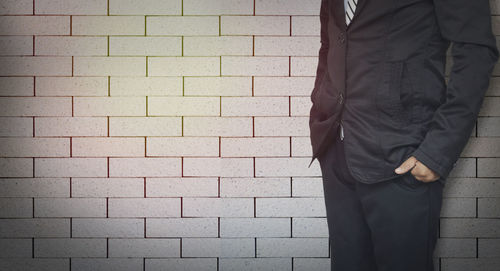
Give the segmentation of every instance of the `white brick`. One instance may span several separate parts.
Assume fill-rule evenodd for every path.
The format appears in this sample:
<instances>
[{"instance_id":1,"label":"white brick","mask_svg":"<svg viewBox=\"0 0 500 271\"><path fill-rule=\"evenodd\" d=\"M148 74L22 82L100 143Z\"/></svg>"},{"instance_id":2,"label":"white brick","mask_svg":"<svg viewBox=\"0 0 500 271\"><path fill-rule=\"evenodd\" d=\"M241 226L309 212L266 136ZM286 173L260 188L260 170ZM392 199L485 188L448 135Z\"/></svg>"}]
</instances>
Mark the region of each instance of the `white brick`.
<instances>
[{"instance_id":1,"label":"white brick","mask_svg":"<svg viewBox=\"0 0 500 271\"><path fill-rule=\"evenodd\" d=\"M285 1L281 0L255 0L255 14L258 15L314 15L319 14L321 0L310 0L306 1L300 0L289 0Z\"/></svg>"},{"instance_id":2,"label":"white brick","mask_svg":"<svg viewBox=\"0 0 500 271\"><path fill-rule=\"evenodd\" d=\"M80 37L58 36L41 36L35 38L35 55L62 56L107 56L107 37Z\"/></svg>"},{"instance_id":3,"label":"white brick","mask_svg":"<svg viewBox=\"0 0 500 271\"><path fill-rule=\"evenodd\" d=\"M255 136L309 136L308 117L255 117Z\"/></svg>"},{"instance_id":4,"label":"white brick","mask_svg":"<svg viewBox=\"0 0 500 271\"><path fill-rule=\"evenodd\" d=\"M175 95L179 96L182 95L182 77L110 77L110 96L166 96Z\"/></svg>"},{"instance_id":5,"label":"white brick","mask_svg":"<svg viewBox=\"0 0 500 271\"><path fill-rule=\"evenodd\" d=\"M292 177L292 197L324 197L323 183L322 176L317 177ZM313 164L316 164L319 169L319 164L316 160Z\"/></svg>"},{"instance_id":6,"label":"white brick","mask_svg":"<svg viewBox=\"0 0 500 271\"><path fill-rule=\"evenodd\" d=\"M36 89L36 96L108 96L108 81L106 77L35 77Z\"/></svg>"},{"instance_id":7,"label":"white brick","mask_svg":"<svg viewBox=\"0 0 500 271\"><path fill-rule=\"evenodd\" d=\"M220 57L148 57L148 76L216 76L220 75Z\"/></svg>"},{"instance_id":8,"label":"white brick","mask_svg":"<svg viewBox=\"0 0 500 271\"><path fill-rule=\"evenodd\" d=\"M500 117L479 117L477 120L477 130L478 136L482 137L486 137L488 136L495 137L493 136L499 137L500 135Z\"/></svg>"},{"instance_id":9,"label":"white brick","mask_svg":"<svg viewBox=\"0 0 500 271\"><path fill-rule=\"evenodd\" d=\"M164 138L156 137L147 137L146 154L148 156L219 156L219 137L162 137Z\"/></svg>"},{"instance_id":10,"label":"white brick","mask_svg":"<svg viewBox=\"0 0 500 271\"><path fill-rule=\"evenodd\" d=\"M329 237L329 233L327 221L327 217L322 217L320 218L292 218L292 237Z\"/></svg>"},{"instance_id":11,"label":"white brick","mask_svg":"<svg viewBox=\"0 0 500 271\"><path fill-rule=\"evenodd\" d=\"M286 16L221 16L221 35L283 35L287 36L290 35L290 17Z\"/></svg>"},{"instance_id":12,"label":"white brick","mask_svg":"<svg viewBox=\"0 0 500 271\"><path fill-rule=\"evenodd\" d=\"M0 179L0 197L70 197L70 183L69 178L7 178L5 179Z\"/></svg>"},{"instance_id":13,"label":"white brick","mask_svg":"<svg viewBox=\"0 0 500 271\"><path fill-rule=\"evenodd\" d=\"M25 198L0 198L0 218L22 218L33 217L33 199ZM0 247L1 252L1 245ZM1 244L1 240L0 243Z\"/></svg>"},{"instance_id":14,"label":"white brick","mask_svg":"<svg viewBox=\"0 0 500 271\"><path fill-rule=\"evenodd\" d=\"M184 37L183 43L184 47L183 51L185 56L208 56L231 55L245 55L249 56L252 55L253 49L253 42L252 37L246 36L228 36L206 37L192 36L194 37Z\"/></svg>"},{"instance_id":15,"label":"white brick","mask_svg":"<svg viewBox=\"0 0 500 271\"><path fill-rule=\"evenodd\" d=\"M183 216L192 217L253 217L254 213L254 203L252 198L183 198Z\"/></svg>"},{"instance_id":16,"label":"white brick","mask_svg":"<svg viewBox=\"0 0 500 271\"><path fill-rule=\"evenodd\" d=\"M109 117L109 132L110 136L180 136L182 133L182 123L180 117Z\"/></svg>"},{"instance_id":17,"label":"white brick","mask_svg":"<svg viewBox=\"0 0 500 271\"><path fill-rule=\"evenodd\" d=\"M105 177L107 174L107 163L106 158L35 158L35 168L34 173L36 177Z\"/></svg>"},{"instance_id":18,"label":"white brick","mask_svg":"<svg viewBox=\"0 0 500 271\"><path fill-rule=\"evenodd\" d=\"M271 137L231 138L221 138L221 157L255 157L278 156L290 156L290 139L287 137Z\"/></svg>"},{"instance_id":19,"label":"white brick","mask_svg":"<svg viewBox=\"0 0 500 271\"><path fill-rule=\"evenodd\" d=\"M182 255L186 257L213 257L230 258L251 257L255 257L255 240L251 238L227 238L229 239L221 238L183 238Z\"/></svg>"},{"instance_id":20,"label":"white brick","mask_svg":"<svg viewBox=\"0 0 500 271\"><path fill-rule=\"evenodd\" d=\"M476 158L459 158L456 165L451 171L449 174L449 177L476 177L476 171L477 173L476 164Z\"/></svg>"},{"instance_id":21,"label":"white brick","mask_svg":"<svg viewBox=\"0 0 500 271\"><path fill-rule=\"evenodd\" d=\"M80 270L107 271L111 270L130 271L139 271L143 270L143 263L144 259L138 258L71 258L71 266L72 270ZM68 264L66 264L65 267L66 269Z\"/></svg>"},{"instance_id":22,"label":"white brick","mask_svg":"<svg viewBox=\"0 0 500 271\"><path fill-rule=\"evenodd\" d=\"M290 75L293 76L315 76L317 69L318 57L297 57L291 56L290 72L291 70Z\"/></svg>"},{"instance_id":23,"label":"white brick","mask_svg":"<svg viewBox=\"0 0 500 271\"><path fill-rule=\"evenodd\" d=\"M38 136L107 136L107 121L105 117L39 117L35 119L35 135Z\"/></svg>"},{"instance_id":24,"label":"white brick","mask_svg":"<svg viewBox=\"0 0 500 271\"><path fill-rule=\"evenodd\" d=\"M0 252L3 258L32 258L32 240L26 238L12 239L2 238L0 241ZM0 262L0 267L3 266Z\"/></svg>"},{"instance_id":25,"label":"white brick","mask_svg":"<svg viewBox=\"0 0 500 271\"><path fill-rule=\"evenodd\" d=\"M74 116L146 116L146 101L145 97L75 97L73 100L73 108Z\"/></svg>"},{"instance_id":26,"label":"white brick","mask_svg":"<svg viewBox=\"0 0 500 271\"><path fill-rule=\"evenodd\" d=\"M134 239L128 238L126 239L109 239L109 257L116 257L125 258L129 257L146 258L154 258L175 257L180 258L180 239L154 239L150 238Z\"/></svg>"},{"instance_id":27,"label":"white brick","mask_svg":"<svg viewBox=\"0 0 500 271\"><path fill-rule=\"evenodd\" d=\"M294 157L302 157L306 156L311 157L312 153L311 142L311 140L309 136L303 136L299 137L292 137L291 140L291 156Z\"/></svg>"},{"instance_id":28,"label":"white brick","mask_svg":"<svg viewBox=\"0 0 500 271\"><path fill-rule=\"evenodd\" d=\"M492 218L500 218L500 211L498 207L499 205L500 207L500 198L478 198L478 215L479 217Z\"/></svg>"},{"instance_id":29,"label":"white brick","mask_svg":"<svg viewBox=\"0 0 500 271\"><path fill-rule=\"evenodd\" d=\"M162 271L166 265L173 270L191 270L206 271L217 270L218 266L219 259L215 258L205 258L199 257L201 258L162 258L154 259L156 258L149 259L145 259L146 270L157 271Z\"/></svg>"},{"instance_id":30,"label":"white brick","mask_svg":"<svg viewBox=\"0 0 500 271\"><path fill-rule=\"evenodd\" d=\"M121 56L182 56L182 42L181 37L109 37L109 54L112 56L116 55Z\"/></svg>"},{"instance_id":31,"label":"white brick","mask_svg":"<svg viewBox=\"0 0 500 271\"><path fill-rule=\"evenodd\" d=\"M500 177L500 167L497 165L500 165L500 158L478 158L477 161L477 176L480 177Z\"/></svg>"},{"instance_id":32,"label":"white brick","mask_svg":"<svg viewBox=\"0 0 500 271\"><path fill-rule=\"evenodd\" d=\"M313 165L309 168L308 167L310 160L310 156L305 158L255 158L255 172L256 176L261 177L276 177L299 176L321 176L319 164Z\"/></svg>"},{"instance_id":33,"label":"white brick","mask_svg":"<svg viewBox=\"0 0 500 271\"><path fill-rule=\"evenodd\" d=\"M146 61L145 57L74 57L74 76L102 76L106 75L113 76L146 76Z\"/></svg>"},{"instance_id":34,"label":"white brick","mask_svg":"<svg viewBox=\"0 0 500 271\"><path fill-rule=\"evenodd\" d=\"M294 258L292 259L293 265L293 269L294 269L298 271L317 270L327 270L331 268L331 258L329 257L325 257L315 258L308 257L306 258Z\"/></svg>"},{"instance_id":35,"label":"white brick","mask_svg":"<svg viewBox=\"0 0 500 271\"><path fill-rule=\"evenodd\" d=\"M254 0L184 0L183 3L184 15L226 15L230 14L239 15L253 15L254 5Z\"/></svg>"},{"instance_id":36,"label":"white brick","mask_svg":"<svg viewBox=\"0 0 500 271\"><path fill-rule=\"evenodd\" d=\"M33 158L4 158L0 157L0 177L33 177Z\"/></svg>"},{"instance_id":37,"label":"white brick","mask_svg":"<svg viewBox=\"0 0 500 271\"><path fill-rule=\"evenodd\" d=\"M288 258L220 258L218 261L220 270L266 270L266 269L270 270L281 271L292 270L292 261ZM313 270L327 270L326 268L324 269L312 269ZM311 270L311 267L309 264L308 270ZM296 265L294 265L293 269L296 269Z\"/></svg>"},{"instance_id":38,"label":"white brick","mask_svg":"<svg viewBox=\"0 0 500 271\"><path fill-rule=\"evenodd\" d=\"M476 217L476 199L472 198L443 198L442 204L441 217Z\"/></svg>"},{"instance_id":39,"label":"white brick","mask_svg":"<svg viewBox=\"0 0 500 271\"><path fill-rule=\"evenodd\" d=\"M0 117L0 136L21 136L25 137L29 136L33 136L33 118L19 117Z\"/></svg>"},{"instance_id":40,"label":"white brick","mask_svg":"<svg viewBox=\"0 0 500 271\"><path fill-rule=\"evenodd\" d=\"M181 158L153 158L147 157L145 158L109 158L109 176L114 177L151 177L174 176L181 176Z\"/></svg>"},{"instance_id":41,"label":"white brick","mask_svg":"<svg viewBox=\"0 0 500 271\"><path fill-rule=\"evenodd\" d=\"M310 97L291 97L290 100L290 115L293 116L305 116L309 117L312 104Z\"/></svg>"},{"instance_id":42,"label":"white brick","mask_svg":"<svg viewBox=\"0 0 500 271\"><path fill-rule=\"evenodd\" d=\"M500 265L500 258L443 258L441 262L441 271L470 271L472 270L477 271L496 271Z\"/></svg>"},{"instance_id":43,"label":"white brick","mask_svg":"<svg viewBox=\"0 0 500 271\"><path fill-rule=\"evenodd\" d=\"M78 14L85 15L106 15L107 11L107 0L88 0L84 1L76 0L37 0L35 6L35 14L55 14L74 15Z\"/></svg>"},{"instance_id":44,"label":"white brick","mask_svg":"<svg viewBox=\"0 0 500 271\"><path fill-rule=\"evenodd\" d=\"M177 237L175 238L184 237L217 237L218 231L218 225L217 218L146 218L146 237Z\"/></svg>"},{"instance_id":45,"label":"white brick","mask_svg":"<svg viewBox=\"0 0 500 271\"><path fill-rule=\"evenodd\" d=\"M62 156L69 157L70 151L70 143L69 139L65 138L0 138L0 156L9 157L38 157L42 156L47 157L58 157Z\"/></svg>"},{"instance_id":46,"label":"white brick","mask_svg":"<svg viewBox=\"0 0 500 271\"><path fill-rule=\"evenodd\" d=\"M253 158L219 158L221 157L213 158L190 158L188 157L183 159L183 176L204 176L202 177L210 176L233 177L246 177L254 175L253 170Z\"/></svg>"},{"instance_id":47,"label":"white brick","mask_svg":"<svg viewBox=\"0 0 500 271\"><path fill-rule=\"evenodd\" d=\"M106 217L106 200L104 199L69 198L41 198L39 199L34 199L34 213L35 217Z\"/></svg>"},{"instance_id":48,"label":"white brick","mask_svg":"<svg viewBox=\"0 0 500 271\"><path fill-rule=\"evenodd\" d=\"M445 188L443 192L443 196L448 197L500 197L500 180L496 179L486 178L448 178Z\"/></svg>"},{"instance_id":49,"label":"white brick","mask_svg":"<svg viewBox=\"0 0 500 271\"><path fill-rule=\"evenodd\" d=\"M194 36L219 36L219 20L218 16L146 16L147 24L147 31L146 35L151 36L159 35Z\"/></svg>"},{"instance_id":50,"label":"white brick","mask_svg":"<svg viewBox=\"0 0 500 271\"><path fill-rule=\"evenodd\" d=\"M462 238L467 237L491 237L496 238L500 237L500 220L496 219L476 218L441 218L440 237L458 237Z\"/></svg>"},{"instance_id":51,"label":"white brick","mask_svg":"<svg viewBox=\"0 0 500 271\"><path fill-rule=\"evenodd\" d=\"M144 197L144 178L72 178L72 197Z\"/></svg>"},{"instance_id":52,"label":"white brick","mask_svg":"<svg viewBox=\"0 0 500 271\"><path fill-rule=\"evenodd\" d=\"M183 125L184 125L184 136L252 136L252 118L248 117L185 117Z\"/></svg>"},{"instance_id":53,"label":"white brick","mask_svg":"<svg viewBox=\"0 0 500 271\"><path fill-rule=\"evenodd\" d=\"M107 245L105 239L95 239L73 238L43 238L43 239L34 239L34 253L35 257L49 257L53 258L58 257L106 257L106 249Z\"/></svg>"},{"instance_id":54,"label":"white brick","mask_svg":"<svg viewBox=\"0 0 500 271\"><path fill-rule=\"evenodd\" d=\"M0 55L4 56L15 55L33 55L33 37L29 36L2 36L0 39Z\"/></svg>"},{"instance_id":55,"label":"white brick","mask_svg":"<svg viewBox=\"0 0 500 271\"><path fill-rule=\"evenodd\" d=\"M7 270L12 270L35 271L39 271L66 270L69 265L69 259L58 258L54 259L32 258L10 258L8 259L0 259L0 268Z\"/></svg>"},{"instance_id":56,"label":"white brick","mask_svg":"<svg viewBox=\"0 0 500 271\"><path fill-rule=\"evenodd\" d=\"M72 35L104 35L102 36L111 35L145 35L145 23L144 16L72 16Z\"/></svg>"},{"instance_id":57,"label":"white brick","mask_svg":"<svg viewBox=\"0 0 500 271\"><path fill-rule=\"evenodd\" d=\"M328 238L257 238L257 257L327 257L329 254L329 242Z\"/></svg>"},{"instance_id":58,"label":"white brick","mask_svg":"<svg viewBox=\"0 0 500 271\"><path fill-rule=\"evenodd\" d=\"M317 56L321 44L320 43L319 37L269 37L263 36L261 37L255 37L255 55L258 56Z\"/></svg>"},{"instance_id":59,"label":"white brick","mask_svg":"<svg viewBox=\"0 0 500 271\"><path fill-rule=\"evenodd\" d=\"M147 178L146 183L146 197L181 197L185 198L190 197L209 196L214 197L218 196L218 182L217 178L186 178Z\"/></svg>"},{"instance_id":60,"label":"white brick","mask_svg":"<svg viewBox=\"0 0 500 271\"><path fill-rule=\"evenodd\" d=\"M53 56L55 57L47 56L23 56L19 57L14 56L10 57L0 57L0 76L11 76L9 75L17 76L70 76L72 71L72 66L71 57L59 56L61 57Z\"/></svg>"},{"instance_id":61,"label":"white brick","mask_svg":"<svg viewBox=\"0 0 500 271\"><path fill-rule=\"evenodd\" d=\"M181 200L178 198L126 198L128 199L120 198L112 198L108 200L108 216L111 217L181 217Z\"/></svg>"},{"instance_id":62,"label":"white brick","mask_svg":"<svg viewBox=\"0 0 500 271\"><path fill-rule=\"evenodd\" d=\"M220 236L233 238L242 237L288 237L291 235L290 218L221 218L220 225Z\"/></svg>"},{"instance_id":63,"label":"white brick","mask_svg":"<svg viewBox=\"0 0 500 271\"><path fill-rule=\"evenodd\" d=\"M223 197L290 197L291 183L289 178L246 178L236 177L234 178L220 178L220 196Z\"/></svg>"},{"instance_id":64,"label":"white brick","mask_svg":"<svg viewBox=\"0 0 500 271\"><path fill-rule=\"evenodd\" d=\"M182 1L176 0L109 0L109 14L112 15L180 15L181 13Z\"/></svg>"},{"instance_id":65,"label":"white brick","mask_svg":"<svg viewBox=\"0 0 500 271\"><path fill-rule=\"evenodd\" d=\"M437 242L434 255L440 257L476 257L476 238L439 238Z\"/></svg>"},{"instance_id":66,"label":"white brick","mask_svg":"<svg viewBox=\"0 0 500 271\"><path fill-rule=\"evenodd\" d=\"M254 77L254 92L255 96L307 96L308 99L310 95L314 86L315 77L269 77L264 76L260 77Z\"/></svg>"},{"instance_id":67,"label":"white brick","mask_svg":"<svg viewBox=\"0 0 500 271\"><path fill-rule=\"evenodd\" d=\"M1 5L0 8L0 15L31 15L33 12L33 1L31 0L3 0Z\"/></svg>"},{"instance_id":68,"label":"white brick","mask_svg":"<svg viewBox=\"0 0 500 271\"><path fill-rule=\"evenodd\" d=\"M145 157L145 145L144 138L132 137L133 138L121 137L72 137L72 157L83 157L87 156L96 157L107 157L126 156Z\"/></svg>"},{"instance_id":69,"label":"white brick","mask_svg":"<svg viewBox=\"0 0 500 271\"><path fill-rule=\"evenodd\" d=\"M292 31L291 35L294 36L319 36L320 34L320 25L319 10L316 16L292 16L291 19Z\"/></svg>"},{"instance_id":70,"label":"white brick","mask_svg":"<svg viewBox=\"0 0 500 271\"><path fill-rule=\"evenodd\" d=\"M289 76L289 61L288 57L264 57L252 56L248 57L240 56L222 56L221 71L221 75L230 76Z\"/></svg>"},{"instance_id":71,"label":"white brick","mask_svg":"<svg viewBox=\"0 0 500 271\"><path fill-rule=\"evenodd\" d=\"M148 116L220 116L220 98L216 97L187 97L180 96L176 97L148 97Z\"/></svg>"},{"instance_id":72,"label":"white brick","mask_svg":"<svg viewBox=\"0 0 500 271\"><path fill-rule=\"evenodd\" d=\"M325 204L323 198L256 198L256 217L322 217L326 216Z\"/></svg>"},{"instance_id":73,"label":"white brick","mask_svg":"<svg viewBox=\"0 0 500 271\"><path fill-rule=\"evenodd\" d=\"M220 77L185 77L184 82L184 91L185 95L194 96L252 96L252 77L228 77L222 76Z\"/></svg>"},{"instance_id":74,"label":"white brick","mask_svg":"<svg viewBox=\"0 0 500 271\"><path fill-rule=\"evenodd\" d=\"M0 35L70 35L70 16L0 16L0 25L3 25L0 29Z\"/></svg>"},{"instance_id":75,"label":"white brick","mask_svg":"<svg viewBox=\"0 0 500 271\"><path fill-rule=\"evenodd\" d=\"M144 237L144 219L110 218L72 218L72 237L120 237L125 238Z\"/></svg>"},{"instance_id":76,"label":"white brick","mask_svg":"<svg viewBox=\"0 0 500 271\"><path fill-rule=\"evenodd\" d=\"M221 115L224 116L289 116L289 97L222 97L221 100Z\"/></svg>"},{"instance_id":77,"label":"white brick","mask_svg":"<svg viewBox=\"0 0 500 271\"><path fill-rule=\"evenodd\" d=\"M0 219L0 237L6 237L10 238L23 237L70 237L70 219L46 218L16 218L14 219Z\"/></svg>"},{"instance_id":78,"label":"white brick","mask_svg":"<svg viewBox=\"0 0 500 271\"><path fill-rule=\"evenodd\" d=\"M461 153L461 156L468 157L498 157L498 153L500 153L500 138L490 137L470 137L465 147Z\"/></svg>"},{"instance_id":79,"label":"white brick","mask_svg":"<svg viewBox=\"0 0 500 271\"><path fill-rule=\"evenodd\" d=\"M485 239L481 238L479 239L478 240L478 254L479 258L498 258L498 255L500 255L500 239L497 238L493 239L489 239L491 238Z\"/></svg>"},{"instance_id":80,"label":"white brick","mask_svg":"<svg viewBox=\"0 0 500 271\"><path fill-rule=\"evenodd\" d=\"M18 76L14 77L0 77L0 96L34 96L34 81L32 77L21 77Z\"/></svg>"},{"instance_id":81,"label":"white brick","mask_svg":"<svg viewBox=\"0 0 500 271\"><path fill-rule=\"evenodd\" d=\"M67 97L0 97L0 115L3 116L70 116L72 111L71 106L71 98Z\"/></svg>"}]
</instances>

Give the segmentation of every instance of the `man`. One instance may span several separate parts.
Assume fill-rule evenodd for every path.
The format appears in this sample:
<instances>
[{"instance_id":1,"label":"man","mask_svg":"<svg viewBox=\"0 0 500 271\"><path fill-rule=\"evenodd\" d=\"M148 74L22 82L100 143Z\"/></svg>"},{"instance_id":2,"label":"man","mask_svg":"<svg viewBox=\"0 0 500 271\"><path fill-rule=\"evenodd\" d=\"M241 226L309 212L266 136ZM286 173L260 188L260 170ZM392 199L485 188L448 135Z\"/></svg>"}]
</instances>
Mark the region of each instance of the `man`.
<instances>
[{"instance_id":1,"label":"man","mask_svg":"<svg viewBox=\"0 0 500 271\"><path fill-rule=\"evenodd\" d=\"M311 163L318 157L322 172L331 248L332 270L424 271L434 270L433 254L438 234L438 224L445 181L466 144L474 126L493 69L499 54L491 27L489 0L322 0L320 9L321 41L315 84L311 94L310 133L313 155ZM447 84L445 80L446 52L450 44L453 63Z\"/></svg>"}]
</instances>

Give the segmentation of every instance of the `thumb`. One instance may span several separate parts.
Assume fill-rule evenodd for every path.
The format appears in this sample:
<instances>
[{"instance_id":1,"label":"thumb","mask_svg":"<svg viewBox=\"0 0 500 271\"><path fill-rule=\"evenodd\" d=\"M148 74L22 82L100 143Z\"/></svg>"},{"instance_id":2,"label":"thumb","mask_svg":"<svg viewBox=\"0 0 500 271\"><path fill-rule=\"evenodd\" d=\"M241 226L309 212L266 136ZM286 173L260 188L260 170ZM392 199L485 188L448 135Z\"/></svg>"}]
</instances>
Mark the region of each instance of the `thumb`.
<instances>
[{"instance_id":1,"label":"thumb","mask_svg":"<svg viewBox=\"0 0 500 271\"><path fill-rule=\"evenodd\" d=\"M412 156L406 160L397 168L395 170L396 173L401 174L405 173L410 170L415 166L416 162L416 158Z\"/></svg>"}]
</instances>

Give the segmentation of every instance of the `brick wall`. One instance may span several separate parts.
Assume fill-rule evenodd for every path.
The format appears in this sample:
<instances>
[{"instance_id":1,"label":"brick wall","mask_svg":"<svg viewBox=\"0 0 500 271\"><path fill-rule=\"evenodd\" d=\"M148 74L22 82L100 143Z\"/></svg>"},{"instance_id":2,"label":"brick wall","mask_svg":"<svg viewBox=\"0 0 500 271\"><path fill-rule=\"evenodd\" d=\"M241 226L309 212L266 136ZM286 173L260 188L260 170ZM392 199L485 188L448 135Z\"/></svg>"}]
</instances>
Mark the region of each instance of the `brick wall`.
<instances>
[{"instance_id":1,"label":"brick wall","mask_svg":"<svg viewBox=\"0 0 500 271\"><path fill-rule=\"evenodd\" d=\"M319 164L307 168L310 158L308 116L319 47L319 0L0 0L0 270L295 270L329 270L328 234ZM446 184L435 265L440 270L495 270L500 261L500 78L494 77L483 106L474 133ZM500 17L493 16L494 32L500 36ZM500 1L491 1L493 15L500 14Z\"/></svg>"}]
</instances>

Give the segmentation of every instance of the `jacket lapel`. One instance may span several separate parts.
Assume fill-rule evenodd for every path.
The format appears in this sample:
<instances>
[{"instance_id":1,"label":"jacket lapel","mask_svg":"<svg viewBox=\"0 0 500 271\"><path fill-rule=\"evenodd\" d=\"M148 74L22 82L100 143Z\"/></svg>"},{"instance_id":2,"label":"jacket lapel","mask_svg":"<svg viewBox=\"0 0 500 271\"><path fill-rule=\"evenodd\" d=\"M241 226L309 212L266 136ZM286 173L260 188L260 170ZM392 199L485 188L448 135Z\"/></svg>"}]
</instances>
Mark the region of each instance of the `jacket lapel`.
<instances>
[{"instance_id":1,"label":"jacket lapel","mask_svg":"<svg viewBox=\"0 0 500 271\"><path fill-rule=\"evenodd\" d=\"M370 1L368 0L358 0L355 12L350 24L347 26L345 19L345 17L344 0L331 0L333 4L334 5L331 5L332 10L332 14L334 14L334 20L337 26L338 26L342 29L346 29L350 26L352 25L353 21L355 21L364 5L366 1Z\"/></svg>"}]
</instances>

